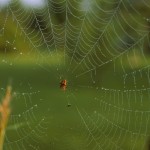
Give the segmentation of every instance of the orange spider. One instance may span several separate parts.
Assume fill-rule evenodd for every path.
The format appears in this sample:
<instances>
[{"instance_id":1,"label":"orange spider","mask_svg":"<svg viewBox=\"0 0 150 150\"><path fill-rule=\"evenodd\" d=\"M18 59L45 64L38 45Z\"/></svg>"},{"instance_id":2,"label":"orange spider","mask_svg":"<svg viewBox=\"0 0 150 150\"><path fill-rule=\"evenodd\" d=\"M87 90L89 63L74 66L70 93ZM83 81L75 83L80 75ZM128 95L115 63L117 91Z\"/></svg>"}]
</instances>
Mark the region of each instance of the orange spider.
<instances>
[{"instance_id":1,"label":"orange spider","mask_svg":"<svg viewBox=\"0 0 150 150\"><path fill-rule=\"evenodd\" d=\"M62 80L60 83L60 88L65 91L67 87L67 80Z\"/></svg>"}]
</instances>

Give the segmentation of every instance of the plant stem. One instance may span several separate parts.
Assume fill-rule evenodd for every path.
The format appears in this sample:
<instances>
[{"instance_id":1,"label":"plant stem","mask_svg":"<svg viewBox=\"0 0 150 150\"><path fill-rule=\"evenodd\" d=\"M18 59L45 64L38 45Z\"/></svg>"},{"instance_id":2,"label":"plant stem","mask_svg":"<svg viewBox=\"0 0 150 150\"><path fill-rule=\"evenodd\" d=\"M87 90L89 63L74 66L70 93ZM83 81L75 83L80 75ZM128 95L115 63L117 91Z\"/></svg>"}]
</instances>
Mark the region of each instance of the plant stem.
<instances>
[{"instance_id":1,"label":"plant stem","mask_svg":"<svg viewBox=\"0 0 150 150\"><path fill-rule=\"evenodd\" d=\"M0 150L3 150L3 146L5 134L5 129L1 129L0 133L1 131L0 136Z\"/></svg>"}]
</instances>

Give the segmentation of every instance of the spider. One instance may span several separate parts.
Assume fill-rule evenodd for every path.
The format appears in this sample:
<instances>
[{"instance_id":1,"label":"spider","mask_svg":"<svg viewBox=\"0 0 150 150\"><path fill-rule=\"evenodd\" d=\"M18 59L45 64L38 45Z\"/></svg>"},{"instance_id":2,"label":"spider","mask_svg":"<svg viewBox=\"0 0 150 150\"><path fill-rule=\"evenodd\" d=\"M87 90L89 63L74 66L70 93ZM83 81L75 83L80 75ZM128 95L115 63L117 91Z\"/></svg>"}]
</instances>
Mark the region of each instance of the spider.
<instances>
[{"instance_id":1,"label":"spider","mask_svg":"<svg viewBox=\"0 0 150 150\"><path fill-rule=\"evenodd\" d=\"M67 86L67 80L65 79L61 81L60 83L60 87L64 92L66 90ZM68 102L67 107L71 107L71 104L69 103Z\"/></svg>"},{"instance_id":2,"label":"spider","mask_svg":"<svg viewBox=\"0 0 150 150\"><path fill-rule=\"evenodd\" d=\"M65 79L61 81L60 84L60 88L65 91L67 87L67 79L66 81Z\"/></svg>"}]
</instances>

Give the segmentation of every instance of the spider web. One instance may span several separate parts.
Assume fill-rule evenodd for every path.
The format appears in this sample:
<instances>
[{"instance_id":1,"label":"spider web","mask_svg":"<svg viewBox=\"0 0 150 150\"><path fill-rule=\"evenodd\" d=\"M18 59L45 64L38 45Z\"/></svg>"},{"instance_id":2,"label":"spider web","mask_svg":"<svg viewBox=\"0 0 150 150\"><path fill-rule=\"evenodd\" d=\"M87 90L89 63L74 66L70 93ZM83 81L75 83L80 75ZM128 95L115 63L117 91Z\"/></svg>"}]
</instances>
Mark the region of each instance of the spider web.
<instances>
[{"instance_id":1,"label":"spider web","mask_svg":"<svg viewBox=\"0 0 150 150\"><path fill-rule=\"evenodd\" d=\"M149 54L150 44L149 40L150 22L149 17L150 2L146 0L137 1L133 0L81 0L54 0L44 1L44 7L37 9L25 9L18 0L14 0L4 9L0 9L1 16L0 33L0 43L3 47L4 54L1 57L1 64L5 69L1 70L3 79L1 87L1 98L5 91L4 85L8 78L12 77L14 90L14 99L12 104L13 112L11 116L5 140L4 149L8 150L33 149L78 149L85 150L136 149L146 149L149 140L150 132L149 126L150 104L149 100L150 96L150 85ZM59 90L59 82L63 79L67 79L69 85L65 93ZM26 63L31 65L32 75L27 71L31 68L26 67ZM7 32L11 25L15 32L11 31ZM11 59L6 53L12 53ZM20 67L17 62L22 63L23 68ZM44 86L45 91L37 87ZM66 108L67 104L71 104L71 107ZM3 75L8 70L8 76ZM12 74L15 70L16 74ZM24 44L24 47L19 45Z\"/></svg>"}]
</instances>

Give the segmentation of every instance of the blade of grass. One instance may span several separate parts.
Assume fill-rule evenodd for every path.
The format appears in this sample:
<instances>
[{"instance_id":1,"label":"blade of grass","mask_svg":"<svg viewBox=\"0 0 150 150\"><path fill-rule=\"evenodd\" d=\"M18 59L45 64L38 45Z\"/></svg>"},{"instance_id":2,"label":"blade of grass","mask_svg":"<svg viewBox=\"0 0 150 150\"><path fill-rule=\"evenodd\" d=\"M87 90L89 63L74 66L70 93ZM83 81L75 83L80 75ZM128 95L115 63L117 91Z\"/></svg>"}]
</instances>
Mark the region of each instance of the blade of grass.
<instances>
[{"instance_id":1,"label":"blade of grass","mask_svg":"<svg viewBox=\"0 0 150 150\"><path fill-rule=\"evenodd\" d=\"M10 106L11 97L13 96L11 94L12 88L9 86L8 85L5 96L2 100L2 103L0 105L0 150L3 150L3 146L4 142L5 134L6 129L10 114L11 111Z\"/></svg>"}]
</instances>

